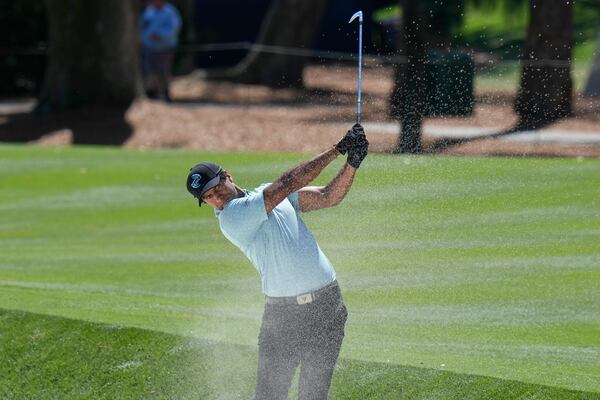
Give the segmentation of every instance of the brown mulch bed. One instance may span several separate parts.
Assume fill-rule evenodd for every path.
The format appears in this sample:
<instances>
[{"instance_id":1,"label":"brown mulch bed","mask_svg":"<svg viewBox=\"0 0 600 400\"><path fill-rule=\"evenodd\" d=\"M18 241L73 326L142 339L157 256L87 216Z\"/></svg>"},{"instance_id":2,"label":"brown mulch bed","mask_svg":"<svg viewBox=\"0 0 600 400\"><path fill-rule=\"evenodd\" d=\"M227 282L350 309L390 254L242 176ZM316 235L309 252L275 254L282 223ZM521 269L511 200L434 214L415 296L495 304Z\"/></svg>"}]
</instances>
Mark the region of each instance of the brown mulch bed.
<instances>
[{"instance_id":1,"label":"brown mulch bed","mask_svg":"<svg viewBox=\"0 0 600 400\"><path fill-rule=\"evenodd\" d=\"M305 73L306 90L272 89L261 86L209 81L196 78L192 75L175 79L171 88L174 102L169 104L148 100L140 100L133 104L124 116L108 114L71 115L33 120L25 116L10 117L0 121L0 140L5 140L7 134L21 135L22 141L30 141L43 145L67 145L73 143L86 143L85 138L88 134L120 138L123 146L133 148L190 148L209 151L288 151L313 152L321 150L336 142L354 122L356 103L356 71L351 66L309 66ZM494 90L486 92L476 91L476 103L473 115L466 117L432 118L425 119L425 127L444 126L491 128L499 132L512 128L517 120L512 108L515 92ZM600 146L523 143L508 142L495 139L485 139L448 147L439 151L445 154L576 156L600 157ZM363 122L392 122L388 115L388 98L392 85L392 69L381 68L365 68L363 75ZM576 97L573 116L544 129L566 131L600 132L600 101ZM392 152L396 145L397 135L366 132L375 152ZM436 140L424 135L425 150L430 149ZM36 131L35 136L28 140L27 134Z\"/></svg>"}]
</instances>

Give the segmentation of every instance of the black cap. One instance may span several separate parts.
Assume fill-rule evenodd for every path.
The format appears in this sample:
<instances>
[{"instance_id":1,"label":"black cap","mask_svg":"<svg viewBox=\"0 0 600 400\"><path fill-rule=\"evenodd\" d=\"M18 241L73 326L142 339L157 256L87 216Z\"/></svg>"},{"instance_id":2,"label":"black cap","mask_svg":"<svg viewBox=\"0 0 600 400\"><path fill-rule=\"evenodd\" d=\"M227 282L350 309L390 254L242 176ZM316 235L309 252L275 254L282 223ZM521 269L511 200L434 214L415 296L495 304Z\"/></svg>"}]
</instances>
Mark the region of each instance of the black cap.
<instances>
[{"instance_id":1,"label":"black cap","mask_svg":"<svg viewBox=\"0 0 600 400\"><path fill-rule=\"evenodd\" d=\"M224 170L218 165L208 162L204 162L198 164L191 168L187 178L187 190L195 197L199 200L199 205L202 205L202 196L205 192L219 184Z\"/></svg>"}]
</instances>

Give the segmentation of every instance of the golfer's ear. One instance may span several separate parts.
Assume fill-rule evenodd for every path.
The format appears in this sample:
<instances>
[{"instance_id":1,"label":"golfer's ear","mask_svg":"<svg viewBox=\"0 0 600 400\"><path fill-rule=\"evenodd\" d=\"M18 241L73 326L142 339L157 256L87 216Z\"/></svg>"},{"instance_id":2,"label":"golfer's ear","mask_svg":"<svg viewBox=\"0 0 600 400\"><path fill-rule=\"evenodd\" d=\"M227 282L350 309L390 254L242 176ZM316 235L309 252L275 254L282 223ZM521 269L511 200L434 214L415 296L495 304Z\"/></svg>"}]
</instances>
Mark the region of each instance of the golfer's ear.
<instances>
[{"instance_id":1,"label":"golfer's ear","mask_svg":"<svg viewBox=\"0 0 600 400\"><path fill-rule=\"evenodd\" d=\"M223 172L224 176L230 180L232 183L233 181L233 179L231 175L227 170L223 170Z\"/></svg>"}]
</instances>

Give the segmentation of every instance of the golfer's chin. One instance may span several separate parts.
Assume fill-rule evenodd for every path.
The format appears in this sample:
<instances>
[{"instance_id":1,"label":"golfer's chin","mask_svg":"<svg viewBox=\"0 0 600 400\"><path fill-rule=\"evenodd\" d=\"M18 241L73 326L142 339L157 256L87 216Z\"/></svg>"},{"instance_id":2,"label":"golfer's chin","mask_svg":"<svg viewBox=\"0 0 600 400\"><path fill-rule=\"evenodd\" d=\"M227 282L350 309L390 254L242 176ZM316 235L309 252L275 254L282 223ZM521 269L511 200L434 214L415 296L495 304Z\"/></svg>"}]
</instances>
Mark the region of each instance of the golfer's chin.
<instances>
[{"instance_id":1,"label":"golfer's chin","mask_svg":"<svg viewBox=\"0 0 600 400\"><path fill-rule=\"evenodd\" d=\"M241 197L243 197L243 194L239 196L237 192L233 192L229 197L225 199L219 204L215 205L215 208L222 210L226 207L228 203L236 198Z\"/></svg>"},{"instance_id":2,"label":"golfer's chin","mask_svg":"<svg viewBox=\"0 0 600 400\"><path fill-rule=\"evenodd\" d=\"M229 199L225 200L220 204L215 207L219 209L219 210L223 210L227 205L229 202L235 198L235 196L231 196Z\"/></svg>"}]
</instances>

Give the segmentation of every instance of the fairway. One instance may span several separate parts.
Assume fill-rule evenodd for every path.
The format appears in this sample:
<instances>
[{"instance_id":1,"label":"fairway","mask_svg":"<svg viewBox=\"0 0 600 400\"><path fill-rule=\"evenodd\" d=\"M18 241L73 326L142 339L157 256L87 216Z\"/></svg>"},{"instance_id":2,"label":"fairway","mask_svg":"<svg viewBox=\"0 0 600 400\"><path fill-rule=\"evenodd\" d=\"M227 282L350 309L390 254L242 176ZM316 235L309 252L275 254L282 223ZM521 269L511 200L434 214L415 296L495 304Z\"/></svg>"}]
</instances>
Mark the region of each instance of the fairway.
<instances>
[{"instance_id":1,"label":"fairway","mask_svg":"<svg viewBox=\"0 0 600 400\"><path fill-rule=\"evenodd\" d=\"M305 214L303 218L334 265L349 311L345 340L331 391L334 398L399 398L501 398L600 398L600 159L486 158L370 155L359 170L352 190L337 208ZM247 188L276 179L281 172L309 156L305 154L225 154L170 150L137 151L112 148L51 148L1 145L0 156L0 354L9 354L0 367L0 376L10 376L0 390L0 398L80 398L71 388L80 387L84 398L112 398L131 389L122 382L141 388L159 381L155 389L175 398L248 398L253 394L256 344L263 303L258 274L241 253L222 236L211 208L198 208L184 186L187 169L198 161L209 160L224 165L239 185ZM86 377L109 365L104 379L77 378L77 370L50 388L41 383L29 386L28 382L45 382L74 360L82 366L94 366ZM317 181L331 179L343 161L341 157ZM37 376L26 366L45 365ZM6 374L7 369L29 370L28 374ZM162 398L159 392L144 392L146 398Z\"/></svg>"}]
</instances>

